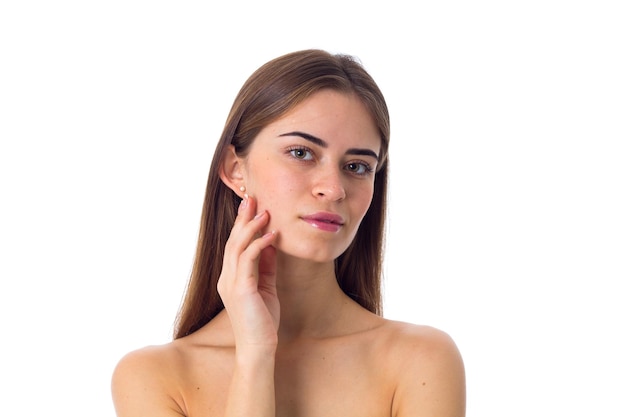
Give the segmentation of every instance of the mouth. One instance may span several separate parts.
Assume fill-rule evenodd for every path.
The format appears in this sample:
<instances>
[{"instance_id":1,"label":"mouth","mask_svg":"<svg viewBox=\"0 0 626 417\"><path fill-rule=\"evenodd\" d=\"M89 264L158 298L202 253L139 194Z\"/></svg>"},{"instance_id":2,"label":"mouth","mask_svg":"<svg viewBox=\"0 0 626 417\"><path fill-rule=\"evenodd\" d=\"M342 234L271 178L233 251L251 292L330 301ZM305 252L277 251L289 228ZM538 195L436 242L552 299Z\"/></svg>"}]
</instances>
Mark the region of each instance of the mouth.
<instances>
[{"instance_id":1,"label":"mouth","mask_svg":"<svg viewBox=\"0 0 626 417\"><path fill-rule=\"evenodd\" d=\"M337 232L344 225L344 221L342 217L338 215L330 213L324 213L322 212L300 217L304 220L304 221L313 227L324 231Z\"/></svg>"}]
</instances>

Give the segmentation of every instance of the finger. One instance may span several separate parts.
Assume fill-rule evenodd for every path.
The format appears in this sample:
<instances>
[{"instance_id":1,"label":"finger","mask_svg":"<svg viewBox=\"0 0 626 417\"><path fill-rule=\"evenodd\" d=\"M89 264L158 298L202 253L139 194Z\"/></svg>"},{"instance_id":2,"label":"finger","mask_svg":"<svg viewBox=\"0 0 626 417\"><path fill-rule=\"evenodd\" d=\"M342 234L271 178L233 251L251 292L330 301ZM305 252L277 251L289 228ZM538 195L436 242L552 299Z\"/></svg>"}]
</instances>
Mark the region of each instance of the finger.
<instances>
[{"instance_id":1,"label":"finger","mask_svg":"<svg viewBox=\"0 0 626 417\"><path fill-rule=\"evenodd\" d=\"M276 284L276 251L275 247L270 245L262 249L260 255L258 264L259 280L258 287L261 289L269 288L270 289L275 288Z\"/></svg>"},{"instance_id":2,"label":"finger","mask_svg":"<svg viewBox=\"0 0 626 417\"><path fill-rule=\"evenodd\" d=\"M255 199L245 194L239 205L238 210L237 216L235 220L235 226L239 225L244 224L249 221L254 217L256 210L257 203Z\"/></svg>"},{"instance_id":3,"label":"finger","mask_svg":"<svg viewBox=\"0 0 626 417\"><path fill-rule=\"evenodd\" d=\"M275 240L275 232L270 232L258 238L258 232L266 225L269 220L269 215L265 211L260 213L247 224L241 227L238 232L234 230L229 239L224 257L222 272L218 282L218 287L222 289L237 287L244 292L252 291L256 291L258 280L258 267L261 253L263 249L273 244Z\"/></svg>"},{"instance_id":4,"label":"finger","mask_svg":"<svg viewBox=\"0 0 626 417\"><path fill-rule=\"evenodd\" d=\"M222 272L218 281L218 292L223 298L226 305L227 299L232 296L237 298L259 292L259 266L261 263L262 253L269 248L273 249L272 245L275 240L276 233L270 232L254 240L250 244L241 254L237 259L234 267L223 268ZM275 282L275 278L271 278L275 273L275 267L271 265L276 262L270 251L263 256L263 261L262 274L264 282L268 280ZM266 285L265 289L269 289Z\"/></svg>"},{"instance_id":5,"label":"finger","mask_svg":"<svg viewBox=\"0 0 626 417\"><path fill-rule=\"evenodd\" d=\"M266 253L266 257L261 256L264 250L269 249L276 239L276 233L272 231L254 239L242 253L237 264L237 273L235 279L241 281L242 285L246 285L245 281L250 281L246 283L256 288L258 284L260 274L270 275L275 274L275 260L272 256L271 251Z\"/></svg>"},{"instance_id":6,"label":"finger","mask_svg":"<svg viewBox=\"0 0 626 417\"><path fill-rule=\"evenodd\" d=\"M267 246L261 250L258 269L261 276L275 276L276 272L276 251L275 247L271 246ZM276 234L274 231L273 233L275 236Z\"/></svg>"},{"instance_id":7,"label":"finger","mask_svg":"<svg viewBox=\"0 0 626 417\"><path fill-rule=\"evenodd\" d=\"M240 205L239 212L232 229L229 238L226 243L226 251L234 252L237 257L250 243L267 223L268 219L265 212L255 213L257 204L254 198L246 196Z\"/></svg>"}]
</instances>

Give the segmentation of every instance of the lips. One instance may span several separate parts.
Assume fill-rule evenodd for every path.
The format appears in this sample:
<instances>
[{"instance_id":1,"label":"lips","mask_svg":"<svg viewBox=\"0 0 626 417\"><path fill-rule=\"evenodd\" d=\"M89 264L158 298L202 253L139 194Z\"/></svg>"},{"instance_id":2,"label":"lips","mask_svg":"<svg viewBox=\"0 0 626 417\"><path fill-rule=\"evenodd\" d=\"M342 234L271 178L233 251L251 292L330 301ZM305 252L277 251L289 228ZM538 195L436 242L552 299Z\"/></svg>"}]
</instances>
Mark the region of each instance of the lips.
<instances>
[{"instance_id":1,"label":"lips","mask_svg":"<svg viewBox=\"0 0 626 417\"><path fill-rule=\"evenodd\" d=\"M319 212L311 215L303 216L302 219L303 220L312 226L316 228L324 231L335 232L341 229L344 223L343 217L332 213L323 212Z\"/></svg>"}]
</instances>

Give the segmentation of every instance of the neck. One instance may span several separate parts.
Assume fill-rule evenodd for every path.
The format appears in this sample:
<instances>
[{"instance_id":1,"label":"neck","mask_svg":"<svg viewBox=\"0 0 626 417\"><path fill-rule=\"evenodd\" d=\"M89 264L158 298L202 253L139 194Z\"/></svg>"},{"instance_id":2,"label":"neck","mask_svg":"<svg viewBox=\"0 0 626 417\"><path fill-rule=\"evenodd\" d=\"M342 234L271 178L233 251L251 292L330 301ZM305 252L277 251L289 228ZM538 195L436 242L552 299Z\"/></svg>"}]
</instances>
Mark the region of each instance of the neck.
<instances>
[{"instance_id":1,"label":"neck","mask_svg":"<svg viewBox=\"0 0 626 417\"><path fill-rule=\"evenodd\" d=\"M324 337L332 334L340 323L340 318L344 310L349 303L349 299L340 288L337 282L333 262L325 263L314 263L281 255L279 255L277 261L277 288L281 309L281 315L279 333L279 339L286 341L301 337Z\"/></svg>"}]
</instances>

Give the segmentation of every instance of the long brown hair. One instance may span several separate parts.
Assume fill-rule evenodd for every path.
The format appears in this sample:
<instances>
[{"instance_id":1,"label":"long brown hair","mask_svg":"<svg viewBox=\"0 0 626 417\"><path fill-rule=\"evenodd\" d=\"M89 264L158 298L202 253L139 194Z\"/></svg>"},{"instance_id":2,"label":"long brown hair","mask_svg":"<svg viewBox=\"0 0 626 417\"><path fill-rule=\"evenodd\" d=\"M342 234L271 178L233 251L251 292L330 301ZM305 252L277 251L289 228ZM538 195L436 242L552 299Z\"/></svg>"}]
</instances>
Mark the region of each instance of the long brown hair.
<instances>
[{"instance_id":1,"label":"long brown hair","mask_svg":"<svg viewBox=\"0 0 626 417\"><path fill-rule=\"evenodd\" d=\"M184 299L175 324L174 339L191 334L215 317L224 307L216 288L222 267L225 244L233 226L240 198L220 180L219 171L225 151L231 143L239 155L245 156L252 142L263 127L276 120L314 93L322 89L331 89L341 92L356 94L367 107L380 132L381 146L372 202L351 245L334 263L338 282L343 291L366 309L377 314L382 314L382 301L381 284L386 206L388 161L387 154L390 130L388 110L383 95L372 78L354 57L340 54L335 55L319 50L305 50L287 54L270 61L253 73L240 90L231 109L211 164L205 196L195 260Z\"/></svg>"}]
</instances>

